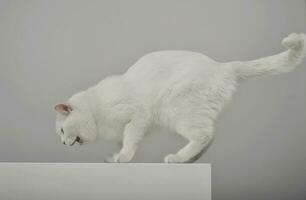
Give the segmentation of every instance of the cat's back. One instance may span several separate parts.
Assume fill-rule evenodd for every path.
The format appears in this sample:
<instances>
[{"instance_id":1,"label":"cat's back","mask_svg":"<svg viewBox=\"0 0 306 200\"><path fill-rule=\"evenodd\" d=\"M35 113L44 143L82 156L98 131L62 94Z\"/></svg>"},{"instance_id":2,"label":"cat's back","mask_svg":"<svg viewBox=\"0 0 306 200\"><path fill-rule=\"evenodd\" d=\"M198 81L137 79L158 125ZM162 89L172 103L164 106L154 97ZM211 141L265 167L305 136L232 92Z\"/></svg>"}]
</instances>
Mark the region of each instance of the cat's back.
<instances>
[{"instance_id":1,"label":"cat's back","mask_svg":"<svg viewBox=\"0 0 306 200\"><path fill-rule=\"evenodd\" d=\"M177 69L184 64L196 63L200 64L210 64L215 63L215 61L207 56L203 54L195 52L189 51L172 51L168 50L170 51L158 51L150 53L147 54L143 56L131 67L129 69L126 73L126 76L133 75L136 73L148 73L148 71L154 72L155 71L164 71L173 69Z\"/></svg>"},{"instance_id":2,"label":"cat's back","mask_svg":"<svg viewBox=\"0 0 306 200\"><path fill-rule=\"evenodd\" d=\"M153 98L158 95L160 91L166 87L170 87L177 82L188 82L192 80L200 80L204 82L206 78L207 79L219 69L219 63L208 57L200 53L193 52L189 51L159 51L150 53L142 57L132 66L128 70L123 76L124 80L131 86L132 90L136 93L139 98L143 97L146 98Z\"/></svg>"},{"instance_id":3,"label":"cat's back","mask_svg":"<svg viewBox=\"0 0 306 200\"><path fill-rule=\"evenodd\" d=\"M173 64L182 62L186 62L186 61L191 59L194 60L206 62L215 62L214 60L205 55L201 53L191 51L175 50L165 50L163 51L158 51L149 53L141 57L141 58L137 61L142 63L145 62L153 63L158 65L159 64Z\"/></svg>"},{"instance_id":4,"label":"cat's back","mask_svg":"<svg viewBox=\"0 0 306 200\"><path fill-rule=\"evenodd\" d=\"M191 77L193 73L198 74L207 74L218 64L214 60L203 54L189 51L158 51L147 54L142 57L132 66L128 70L123 76L127 79L133 81L137 80L139 84L140 83L148 83L151 81L158 82L162 82L179 75L179 74Z\"/></svg>"}]
</instances>

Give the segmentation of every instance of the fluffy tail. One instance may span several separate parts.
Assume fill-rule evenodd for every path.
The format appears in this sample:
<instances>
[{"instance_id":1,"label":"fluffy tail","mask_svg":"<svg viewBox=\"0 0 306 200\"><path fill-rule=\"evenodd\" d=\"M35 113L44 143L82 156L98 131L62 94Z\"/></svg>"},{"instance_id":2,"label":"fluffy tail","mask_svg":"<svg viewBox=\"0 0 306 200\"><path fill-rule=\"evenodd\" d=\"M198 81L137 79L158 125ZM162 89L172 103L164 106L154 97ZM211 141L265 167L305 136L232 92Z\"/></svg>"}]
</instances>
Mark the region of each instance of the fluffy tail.
<instances>
[{"instance_id":1,"label":"fluffy tail","mask_svg":"<svg viewBox=\"0 0 306 200\"><path fill-rule=\"evenodd\" d=\"M251 61L234 62L230 63L234 68L236 73L239 78L244 79L254 78L262 76L279 74L291 71L298 65L302 62L303 59L306 55L306 34L299 34L293 33L288 36L282 40L282 45L286 47L288 50L279 54L267 57L266 57Z\"/></svg>"}]
</instances>

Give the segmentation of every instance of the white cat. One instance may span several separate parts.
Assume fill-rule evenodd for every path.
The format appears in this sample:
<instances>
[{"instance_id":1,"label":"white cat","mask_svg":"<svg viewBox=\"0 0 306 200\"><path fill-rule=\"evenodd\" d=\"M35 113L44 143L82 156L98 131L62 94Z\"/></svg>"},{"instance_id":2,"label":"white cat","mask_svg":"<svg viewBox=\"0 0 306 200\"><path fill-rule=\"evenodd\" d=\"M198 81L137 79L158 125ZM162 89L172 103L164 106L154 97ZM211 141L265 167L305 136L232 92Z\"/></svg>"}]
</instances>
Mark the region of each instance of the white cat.
<instances>
[{"instance_id":1,"label":"white cat","mask_svg":"<svg viewBox=\"0 0 306 200\"><path fill-rule=\"evenodd\" d=\"M65 103L56 104L55 108L57 112L56 129L64 144L72 145L77 142L81 144L96 140L98 136L119 141L123 144L120 152L107 160L111 162L129 162L133 157L140 142L152 126L161 126L175 131L190 142L176 153L167 155L163 160L167 163L177 163L188 162L197 157L205 147L209 144L213 137L214 122L225 105L229 101L237 86L242 80L267 75L272 75L291 71L300 63L305 56L306 34L291 34L281 42L288 50L280 54L251 61L243 61L224 63L219 63L204 55L199 53L184 51L163 51L151 53L140 58L125 74L106 78L95 86L74 95Z\"/></svg>"}]
</instances>

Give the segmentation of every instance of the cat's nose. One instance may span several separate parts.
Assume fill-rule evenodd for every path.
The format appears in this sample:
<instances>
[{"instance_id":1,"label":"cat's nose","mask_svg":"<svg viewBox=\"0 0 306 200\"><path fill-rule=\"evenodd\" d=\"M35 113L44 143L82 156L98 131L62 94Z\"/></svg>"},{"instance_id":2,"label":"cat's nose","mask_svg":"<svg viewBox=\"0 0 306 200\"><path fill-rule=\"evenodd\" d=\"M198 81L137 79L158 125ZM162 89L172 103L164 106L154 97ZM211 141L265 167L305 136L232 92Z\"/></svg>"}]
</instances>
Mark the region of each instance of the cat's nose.
<instances>
[{"instance_id":1,"label":"cat's nose","mask_svg":"<svg viewBox=\"0 0 306 200\"><path fill-rule=\"evenodd\" d=\"M65 141L61 142L65 145L66 144Z\"/></svg>"}]
</instances>

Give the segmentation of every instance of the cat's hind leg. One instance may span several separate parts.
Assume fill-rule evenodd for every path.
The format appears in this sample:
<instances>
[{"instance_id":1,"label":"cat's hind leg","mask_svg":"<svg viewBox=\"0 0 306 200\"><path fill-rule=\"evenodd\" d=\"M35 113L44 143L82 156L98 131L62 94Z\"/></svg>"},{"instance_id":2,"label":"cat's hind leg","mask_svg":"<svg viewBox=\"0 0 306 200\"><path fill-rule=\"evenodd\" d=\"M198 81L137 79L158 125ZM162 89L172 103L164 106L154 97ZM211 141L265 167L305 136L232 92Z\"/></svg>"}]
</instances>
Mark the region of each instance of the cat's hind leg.
<instances>
[{"instance_id":1,"label":"cat's hind leg","mask_svg":"<svg viewBox=\"0 0 306 200\"><path fill-rule=\"evenodd\" d=\"M189 127L185 127L178 130L178 133L184 137L189 140L188 144L181 149L175 154L170 154L165 157L164 160L165 163L183 163L187 162L196 161L193 159L197 158L198 155L202 153L205 148L209 145L213 138L213 128L208 127L202 128Z\"/></svg>"}]
</instances>

